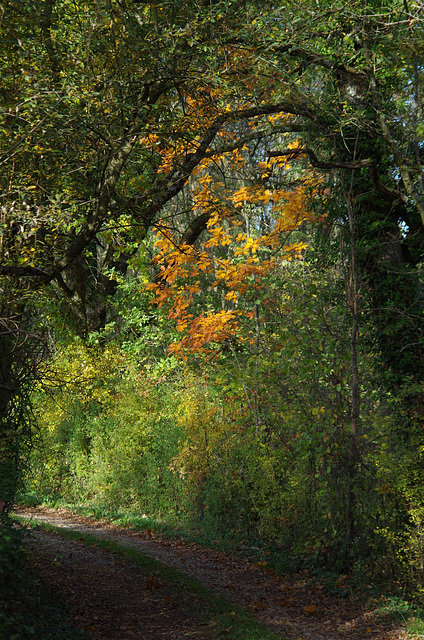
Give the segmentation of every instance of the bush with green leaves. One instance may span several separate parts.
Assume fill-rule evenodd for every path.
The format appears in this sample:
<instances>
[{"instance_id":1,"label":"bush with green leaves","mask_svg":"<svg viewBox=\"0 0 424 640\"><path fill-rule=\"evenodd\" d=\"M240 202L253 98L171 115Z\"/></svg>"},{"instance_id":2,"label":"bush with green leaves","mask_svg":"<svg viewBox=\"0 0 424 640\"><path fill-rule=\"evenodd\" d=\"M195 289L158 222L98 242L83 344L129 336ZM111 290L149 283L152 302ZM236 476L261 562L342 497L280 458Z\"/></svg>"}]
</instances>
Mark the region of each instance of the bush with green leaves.
<instances>
[{"instance_id":1,"label":"bush with green leaves","mask_svg":"<svg viewBox=\"0 0 424 640\"><path fill-rule=\"evenodd\" d=\"M27 479L27 489L56 498L61 497L74 502L87 502L102 507L136 509L160 517L181 511L184 495L180 480L169 468L170 461L177 453L182 430L175 417L178 396L163 375L146 367L136 367L130 357L111 347L100 349L78 343L67 347L57 356L55 377L65 381L61 388L49 389L49 393L39 391L37 397L39 436L32 457L33 475ZM172 382L178 389L178 378Z\"/></svg>"}]
</instances>

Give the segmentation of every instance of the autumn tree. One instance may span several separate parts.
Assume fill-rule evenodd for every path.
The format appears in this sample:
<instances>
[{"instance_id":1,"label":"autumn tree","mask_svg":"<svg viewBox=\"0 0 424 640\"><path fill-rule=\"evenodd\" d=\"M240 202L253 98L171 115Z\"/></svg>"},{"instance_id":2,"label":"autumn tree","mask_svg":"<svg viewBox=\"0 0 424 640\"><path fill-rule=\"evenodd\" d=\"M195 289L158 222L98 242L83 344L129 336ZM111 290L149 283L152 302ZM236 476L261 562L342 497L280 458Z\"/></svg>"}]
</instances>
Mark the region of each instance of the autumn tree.
<instances>
[{"instance_id":1,"label":"autumn tree","mask_svg":"<svg viewBox=\"0 0 424 640\"><path fill-rule=\"evenodd\" d=\"M231 52L246 73L242 91L254 85L258 101L273 94L283 101L278 108L279 124L250 119L244 131L236 122L223 128L214 145L206 151L206 157L218 159L219 154L256 140L256 161L269 163L269 171L258 166L257 181L271 180L275 188L276 175L270 163L279 158L304 167L305 163L327 177L327 188L341 203L331 211L335 224L347 228L342 182L349 181L350 196L356 211L354 230L361 281L369 299L370 319L375 325L375 336L390 384L399 385L406 375L421 377L421 346L419 265L421 260L422 212L422 193L419 115L421 107L421 87L419 74L420 44L419 28L421 17L418 5L396 2L389 2L375 8L373 3L347 8L336 3L315 5L304 3L300 15L297 6L291 5L283 17L280 7L263 7L247 26L246 21L230 36ZM177 243L194 242L208 223L208 215L204 211L173 239ZM321 234L329 237L329 218ZM287 189L290 178L285 174L282 184Z\"/></svg>"},{"instance_id":2,"label":"autumn tree","mask_svg":"<svg viewBox=\"0 0 424 640\"><path fill-rule=\"evenodd\" d=\"M1 366L4 417L21 381L10 369L16 341L27 332L28 296L46 286L51 299L61 300L63 319L72 322L80 336L103 327L106 320L107 296L115 292L116 274L125 274L130 256L135 254L149 230L154 226L162 209L178 194L201 161L213 155L218 134L227 131L226 147L239 137L236 123L255 122L282 109L293 114L303 114L303 106L270 90L263 99L268 80L255 70L256 58L243 42L237 43L237 32L249 33L256 7L237 2L147 3L118 2L74 4L48 0L39 7L12 2L2 3L1 55L3 60L1 189L2 225L0 271L4 301L4 322L13 322L19 331L11 336L2 333ZM187 234L200 233L207 219L190 220Z\"/></svg>"}]
</instances>

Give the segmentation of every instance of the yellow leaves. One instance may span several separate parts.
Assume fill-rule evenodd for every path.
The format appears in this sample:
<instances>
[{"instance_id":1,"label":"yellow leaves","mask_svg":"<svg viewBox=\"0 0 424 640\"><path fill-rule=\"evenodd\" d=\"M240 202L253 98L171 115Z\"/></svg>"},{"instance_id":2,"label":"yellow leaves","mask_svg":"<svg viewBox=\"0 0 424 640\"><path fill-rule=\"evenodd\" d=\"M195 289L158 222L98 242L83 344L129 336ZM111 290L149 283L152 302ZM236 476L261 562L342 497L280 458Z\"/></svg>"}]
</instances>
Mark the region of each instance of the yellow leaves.
<instances>
[{"instance_id":1,"label":"yellow leaves","mask_svg":"<svg viewBox=\"0 0 424 640\"><path fill-rule=\"evenodd\" d=\"M257 163L257 168L258 168L260 172L268 172L268 171L270 167L270 162L266 161L261 161Z\"/></svg>"},{"instance_id":2,"label":"yellow leaves","mask_svg":"<svg viewBox=\"0 0 424 640\"><path fill-rule=\"evenodd\" d=\"M248 187L243 187L234 193L231 199L236 207L241 207L244 202L249 201L251 189Z\"/></svg>"},{"instance_id":3,"label":"yellow leaves","mask_svg":"<svg viewBox=\"0 0 424 640\"><path fill-rule=\"evenodd\" d=\"M256 253L263 244L263 239L261 238L254 239L250 237L247 237L244 245L235 250L234 256L246 255L250 253Z\"/></svg>"},{"instance_id":4,"label":"yellow leaves","mask_svg":"<svg viewBox=\"0 0 424 640\"><path fill-rule=\"evenodd\" d=\"M230 291L226 293L225 298L228 302L229 301L236 303L238 299L238 295L237 292L233 291Z\"/></svg>"},{"instance_id":5,"label":"yellow leaves","mask_svg":"<svg viewBox=\"0 0 424 640\"><path fill-rule=\"evenodd\" d=\"M292 243L288 245L285 245L285 250L287 254L286 259L292 258L293 257L297 258L301 258L304 251L307 247L308 246L306 243L302 242L297 242L299 243Z\"/></svg>"},{"instance_id":6,"label":"yellow leaves","mask_svg":"<svg viewBox=\"0 0 424 640\"><path fill-rule=\"evenodd\" d=\"M232 244L233 240L229 230L225 229L219 225L212 226L208 223L209 234L210 232L210 237L204 244L205 248L209 248L221 246L228 246Z\"/></svg>"},{"instance_id":7,"label":"yellow leaves","mask_svg":"<svg viewBox=\"0 0 424 640\"><path fill-rule=\"evenodd\" d=\"M262 205L267 204L273 200L275 196L275 192L271 191L272 190L262 188L262 187L255 186L253 187L244 187L235 193L232 197L232 199L236 207L240 207L246 203L250 203L258 205Z\"/></svg>"},{"instance_id":8,"label":"yellow leaves","mask_svg":"<svg viewBox=\"0 0 424 640\"><path fill-rule=\"evenodd\" d=\"M283 113L276 113L278 114L269 115L268 118L268 122L272 125L276 124L277 122L283 118L287 118L287 115Z\"/></svg>"},{"instance_id":9,"label":"yellow leaves","mask_svg":"<svg viewBox=\"0 0 424 640\"><path fill-rule=\"evenodd\" d=\"M182 339L169 347L171 353L185 359L188 353L212 353L215 346L239 331L241 317L245 322L253 319L254 315L243 303L243 295L254 292L260 292L265 277L275 268L277 257L265 255L269 248L282 249L281 236L294 228L308 216L304 211L296 211L303 203L302 196L291 196L291 210L285 213L286 201L281 207L281 216L275 220L273 230L268 234L253 236L248 234L235 225L224 221L217 210L212 211L207 224L207 237L200 250L188 245L177 245L170 230L160 224L155 246L157 250L155 261L160 267L157 282L146 286L154 293L154 303L167 309L167 317L174 321L177 331L182 334ZM212 290L225 307L220 310L196 313L195 309L202 296L206 298ZM283 258L287 260L300 257L306 245L301 242L295 242L284 247ZM203 177L199 193L211 183L207 176ZM250 190L242 189L235 195L235 199L244 197ZM261 189L258 194L265 200L270 194Z\"/></svg>"},{"instance_id":10,"label":"yellow leaves","mask_svg":"<svg viewBox=\"0 0 424 640\"><path fill-rule=\"evenodd\" d=\"M231 199L235 207L239 208L247 203L262 207L270 205L272 212L277 211L286 203L292 207L294 197L293 192L288 192L285 190L270 189L260 185L243 187L232 194ZM263 167L262 179L270 175L269 166L265 163L260 163ZM305 205L304 200L301 205Z\"/></svg>"},{"instance_id":11,"label":"yellow leaves","mask_svg":"<svg viewBox=\"0 0 424 640\"><path fill-rule=\"evenodd\" d=\"M244 263L233 264L228 260L221 260L218 267L215 271L216 281L212 284L215 286L222 284L226 285L229 289L242 294L246 293L248 289L253 290L260 287L260 279L269 272L273 265L273 261L264 261L260 264L255 263L256 258L248 257ZM257 282L249 280L249 276L257 279Z\"/></svg>"},{"instance_id":12,"label":"yellow leaves","mask_svg":"<svg viewBox=\"0 0 424 640\"><path fill-rule=\"evenodd\" d=\"M111 391L107 381L121 367L119 351L109 346L100 351L95 351L87 347L82 343L76 342L70 344L57 354L54 363L50 365L55 377L66 384L67 390L82 401L89 399L99 400L103 403L109 402L111 395Z\"/></svg>"}]
</instances>

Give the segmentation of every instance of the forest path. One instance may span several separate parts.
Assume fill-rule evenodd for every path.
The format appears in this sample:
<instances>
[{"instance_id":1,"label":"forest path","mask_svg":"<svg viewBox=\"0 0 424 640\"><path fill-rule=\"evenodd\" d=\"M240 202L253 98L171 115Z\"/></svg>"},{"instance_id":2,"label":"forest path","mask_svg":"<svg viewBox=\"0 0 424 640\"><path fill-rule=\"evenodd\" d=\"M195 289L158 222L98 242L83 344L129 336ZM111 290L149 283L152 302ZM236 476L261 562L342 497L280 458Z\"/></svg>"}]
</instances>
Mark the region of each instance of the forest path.
<instances>
[{"instance_id":1,"label":"forest path","mask_svg":"<svg viewBox=\"0 0 424 640\"><path fill-rule=\"evenodd\" d=\"M307 572L280 576L257 563L180 540L170 540L157 536L150 530L145 533L118 527L106 521L97 521L63 509L21 507L15 511L18 516L105 539L136 550L202 583L210 590L251 613L259 622L286 640L400 640L407 637L403 628L383 616L380 611L367 608L356 594L343 598L328 595L322 585L312 581ZM215 630L201 621L201 615L187 611L177 595L153 575L146 574L118 556L38 529L33 532L33 544L36 550L32 555L35 567L51 587L58 590L70 606L69 623L83 629L94 640L117 640L123 638L136 638L140 640L179 639L211 640L219 637Z\"/></svg>"}]
</instances>

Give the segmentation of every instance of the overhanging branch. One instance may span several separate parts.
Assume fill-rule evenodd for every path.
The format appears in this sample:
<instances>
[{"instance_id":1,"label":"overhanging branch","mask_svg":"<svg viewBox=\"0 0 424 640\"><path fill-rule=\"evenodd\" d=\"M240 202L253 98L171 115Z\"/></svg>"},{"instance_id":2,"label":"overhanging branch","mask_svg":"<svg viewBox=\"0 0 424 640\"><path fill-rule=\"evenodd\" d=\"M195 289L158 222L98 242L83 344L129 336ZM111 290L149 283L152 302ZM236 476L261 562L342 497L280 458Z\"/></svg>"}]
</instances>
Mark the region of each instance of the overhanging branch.
<instances>
[{"instance_id":1,"label":"overhanging branch","mask_svg":"<svg viewBox=\"0 0 424 640\"><path fill-rule=\"evenodd\" d=\"M398 191L389 188L383 184L374 163L371 159L365 159L349 162L345 162L334 160L330 162L325 162L318 159L313 150L306 148L298 148L279 151L272 151L267 154L268 157L287 157L288 160L296 158L303 155L307 156L311 165L315 168L326 170L340 169L359 170L363 168L369 168L371 173L372 180L377 191L390 200L400 200L406 203L407 199L406 196Z\"/></svg>"}]
</instances>

